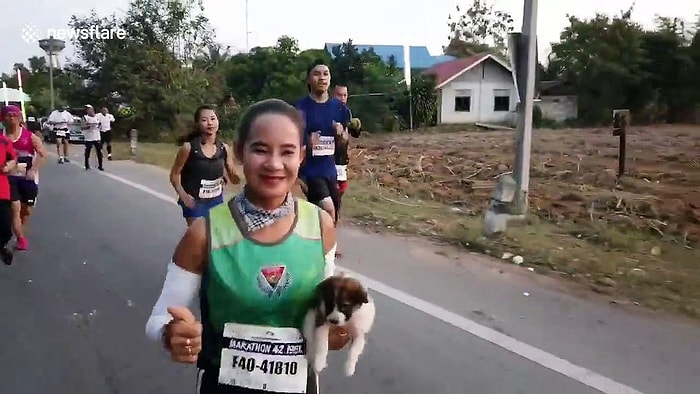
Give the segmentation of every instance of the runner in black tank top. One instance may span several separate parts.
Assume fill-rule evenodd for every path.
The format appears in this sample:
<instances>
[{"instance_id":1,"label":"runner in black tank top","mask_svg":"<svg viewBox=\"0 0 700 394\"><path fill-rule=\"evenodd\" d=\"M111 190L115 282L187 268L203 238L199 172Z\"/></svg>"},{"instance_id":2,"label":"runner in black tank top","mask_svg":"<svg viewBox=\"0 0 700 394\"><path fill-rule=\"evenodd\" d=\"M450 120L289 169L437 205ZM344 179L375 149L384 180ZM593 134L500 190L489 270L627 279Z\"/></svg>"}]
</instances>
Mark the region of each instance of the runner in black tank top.
<instances>
[{"instance_id":1,"label":"runner in black tank top","mask_svg":"<svg viewBox=\"0 0 700 394\"><path fill-rule=\"evenodd\" d=\"M192 132L178 141L182 144L171 170L170 181L179 197L178 203L182 209L183 216L187 222L188 226L197 218L206 216L211 208L223 202L224 170L233 184L241 182L234 168L231 151L228 145L218 140L218 118L211 107L202 106L195 113L195 120L198 130Z\"/></svg>"}]
</instances>

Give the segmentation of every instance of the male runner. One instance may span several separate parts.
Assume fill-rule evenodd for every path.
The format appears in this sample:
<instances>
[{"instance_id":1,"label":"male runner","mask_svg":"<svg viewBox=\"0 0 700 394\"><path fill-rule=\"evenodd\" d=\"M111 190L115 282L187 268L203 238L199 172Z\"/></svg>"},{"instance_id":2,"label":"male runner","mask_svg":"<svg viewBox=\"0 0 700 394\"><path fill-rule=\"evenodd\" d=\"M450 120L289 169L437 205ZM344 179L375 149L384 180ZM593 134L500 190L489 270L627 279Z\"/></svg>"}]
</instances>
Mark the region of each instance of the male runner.
<instances>
[{"instance_id":1,"label":"male runner","mask_svg":"<svg viewBox=\"0 0 700 394\"><path fill-rule=\"evenodd\" d=\"M106 107L103 107L100 113L97 114L96 117L100 123L100 133L101 141L103 148L106 144L107 158L110 162L112 159L112 152L111 139L112 141L111 130L112 124L115 120L114 116L110 113Z\"/></svg>"},{"instance_id":2,"label":"male runner","mask_svg":"<svg viewBox=\"0 0 700 394\"><path fill-rule=\"evenodd\" d=\"M338 217L342 200L342 196L347 189L347 175L349 160L348 149L349 151L349 140L347 139L336 138L335 145L335 160L339 190L339 196L336 209L336 213ZM350 122L346 125L345 125L350 135L356 138L360 136L361 131L356 122L353 122L352 114L349 107L347 107L348 94L348 90L347 86L337 85L334 90L334 94L347 108Z\"/></svg>"},{"instance_id":3,"label":"male runner","mask_svg":"<svg viewBox=\"0 0 700 394\"><path fill-rule=\"evenodd\" d=\"M58 162L61 164L71 161L68 158L70 135L68 127L74 122L73 115L68 112L65 106L59 106L49 115L48 122L53 128L53 130L56 134L56 147L59 158ZM61 146L62 150L63 154L61 154Z\"/></svg>"},{"instance_id":4,"label":"male runner","mask_svg":"<svg viewBox=\"0 0 700 394\"><path fill-rule=\"evenodd\" d=\"M43 145L42 138L21 126L22 120L21 110L15 106L8 106L3 109L3 121L6 127L5 135L12 145L17 157L17 165L9 174L9 182L11 187L12 229L17 240L17 250L28 250L28 242L24 233L25 227L35 205L38 192L39 169L45 160L46 153Z\"/></svg>"},{"instance_id":5,"label":"male runner","mask_svg":"<svg viewBox=\"0 0 700 394\"><path fill-rule=\"evenodd\" d=\"M90 156L91 150L94 146L98 162L98 168L100 171L104 171L103 162L102 147L100 129L101 125L99 119L96 117L94 107L89 104L85 105L86 113L81 122L81 125L85 139L84 164L86 170L90 170Z\"/></svg>"}]
</instances>

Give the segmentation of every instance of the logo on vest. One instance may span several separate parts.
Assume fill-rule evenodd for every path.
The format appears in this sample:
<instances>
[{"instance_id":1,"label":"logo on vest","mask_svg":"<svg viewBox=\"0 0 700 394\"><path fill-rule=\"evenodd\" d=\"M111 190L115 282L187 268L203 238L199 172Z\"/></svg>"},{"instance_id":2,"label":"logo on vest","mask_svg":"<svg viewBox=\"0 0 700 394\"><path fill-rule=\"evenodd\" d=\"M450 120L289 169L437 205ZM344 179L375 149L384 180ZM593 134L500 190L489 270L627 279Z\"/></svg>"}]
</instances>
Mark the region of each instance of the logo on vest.
<instances>
[{"instance_id":1,"label":"logo on vest","mask_svg":"<svg viewBox=\"0 0 700 394\"><path fill-rule=\"evenodd\" d=\"M291 276L284 265L280 265L276 266L269 266L261 268L257 278L258 282L258 287L260 291L267 294L270 299L275 295L279 297L284 290L288 288L291 282Z\"/></svg>"}]
</instances>

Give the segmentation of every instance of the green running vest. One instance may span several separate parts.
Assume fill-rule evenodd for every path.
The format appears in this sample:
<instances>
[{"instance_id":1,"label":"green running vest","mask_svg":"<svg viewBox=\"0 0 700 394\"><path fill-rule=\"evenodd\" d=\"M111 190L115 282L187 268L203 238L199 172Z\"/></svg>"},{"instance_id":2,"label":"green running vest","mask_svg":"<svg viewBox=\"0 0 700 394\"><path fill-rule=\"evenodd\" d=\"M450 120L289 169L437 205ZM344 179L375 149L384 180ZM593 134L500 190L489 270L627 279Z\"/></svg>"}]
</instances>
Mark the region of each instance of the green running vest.
<instances>
[{"instance_id":1,"label":"green running vest","mask_svg":"<svg viewBox=\"0 0 700 394\"><path fill-rule=\"evenodd\" d=\"M305 315L311 305L316 286L324 279L325 255L321 235L320 208L306 201L295 198L296 219L287 235L279 242L267 244L252 240L247 234L243 218L232 200L210 209L208 221L210 258L202 279L200 294L200 305L203 327L202 348L198 362L199 369L219 368L222 347L224 324L229 322L274 327L292 327L301 329Z\"/></svg>"}]
</instances>

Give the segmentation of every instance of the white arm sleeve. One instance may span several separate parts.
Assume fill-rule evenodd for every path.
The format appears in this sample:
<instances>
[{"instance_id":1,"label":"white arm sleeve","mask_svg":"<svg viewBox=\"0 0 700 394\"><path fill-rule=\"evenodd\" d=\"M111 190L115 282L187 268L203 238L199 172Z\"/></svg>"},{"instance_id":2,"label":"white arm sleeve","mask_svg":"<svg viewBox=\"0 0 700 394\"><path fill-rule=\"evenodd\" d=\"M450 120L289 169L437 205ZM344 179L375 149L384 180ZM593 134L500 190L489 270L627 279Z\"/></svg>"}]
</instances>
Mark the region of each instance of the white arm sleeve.
<instances>
[{"instance_id":1,"label":"white arm sleeve","mask_svg":"<svg viewBox=\"0 0 700 394\"><path fill-rule=\"evenodd\" d=\"M334 275L335 271L335 255L337 247L337 242L325 256L325 260L324 279Z\"/></svg>"},{"instance_id":2,"label":"white arm sleeve","mask_svg":"<svg viewBox=\"0 0 700 394\"><path fill-rule=\"evenodd\" d=\"M153 341L160 342L165 325L172 321L172 316L167 312L167 308L173 306L180 306L189 307L194 303L198 296L199 289L201 284L201 275L190 272L170 262L167 267L167 274L159 297L153 308L145 328L147 337Z\"/></svg>"}]
</instances>

